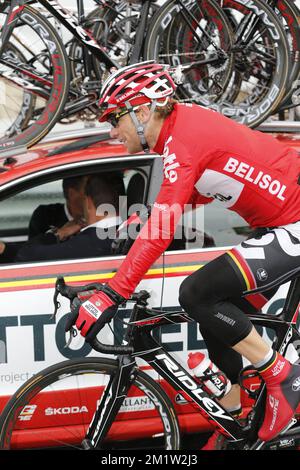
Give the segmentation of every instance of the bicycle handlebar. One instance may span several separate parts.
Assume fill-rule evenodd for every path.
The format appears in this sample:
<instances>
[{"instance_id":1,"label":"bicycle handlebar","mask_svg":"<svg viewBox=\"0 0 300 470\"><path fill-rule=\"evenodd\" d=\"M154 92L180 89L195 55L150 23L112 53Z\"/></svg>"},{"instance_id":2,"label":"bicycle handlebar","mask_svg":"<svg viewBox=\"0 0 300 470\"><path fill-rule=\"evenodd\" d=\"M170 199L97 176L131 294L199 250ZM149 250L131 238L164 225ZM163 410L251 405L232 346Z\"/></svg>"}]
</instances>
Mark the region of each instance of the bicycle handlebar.
<instances>
[{"instance_id":1,"label":"bicycle handlebar","mask_svg":"<svg viewBox=\"0 0 300 470\"><path fill-rule=\"evenodd\" d=\"M60 305L57 299L58 293L67 298L72 302L77 298L77 294L83 292L87 292L91 290L95 290L102 291L102 284L98 283L94 283L88 284L84 286L73 287L66 285L65 281L63 277L58 277L56 281L55 287L55 291L53 301L54 301L55 309L54 315L55 315ZM124 354L131 354L134 352L133 347L120 345L116 346L112 345L107 345L102 343L96 338L89 343L94 350L100 353L117 355ZM149 292L144 290L132 294L129 300L141 305L146 305L146 301L150 296Z\"/></svg>"},{"instance_id":2,"label":"bicycle handlebar","mask_svg":"<svg viewBox=\"0 0 300 470\"><path fill-rule=\"evenodd\" d=\"M94 283L88 284L84 286L72 287L67 285L63 277L59 276L56 281L55 289L55 293L59 293L63 296L67 298L72 301L77 295L78 293L87 291L92 290L101 290L102 286L100 283Z\"/></svg>"},{"instance_id":3,"label":"bicycle handlebar","mask_svg":"<svg viewBox=\"0 0 300 470\"><path fill-rule=\"evenodd\" d=\"M59 276L56 281L55 288L55 296L59 293L63 296L67 298L72 301L76 297L78 293L87 292L90 290L96 290L100 291L103 290L103 285L100 283L92 283L84 285L85 286L72 287L66 284L63 277ZM132 301L140 304L144 304L150 296L149 292L145 290L141 290L141 291L133 293L130 298L125 302Z\"/></svg>"},{"instance_id":4,"label":"bicycle handlebar","mask_svg":"<svg viewBox=\"0 0 300 470\"><path fill-rule=\"evenodd\" d=\"M108 345L101 343L96 337L94 340L89 343L94 350L100 353L107 354L119 355L126 354L131 354L135 351L134 350L132 346L125 346L119 345L121 346Z\"/></svg>"}]
</instances>

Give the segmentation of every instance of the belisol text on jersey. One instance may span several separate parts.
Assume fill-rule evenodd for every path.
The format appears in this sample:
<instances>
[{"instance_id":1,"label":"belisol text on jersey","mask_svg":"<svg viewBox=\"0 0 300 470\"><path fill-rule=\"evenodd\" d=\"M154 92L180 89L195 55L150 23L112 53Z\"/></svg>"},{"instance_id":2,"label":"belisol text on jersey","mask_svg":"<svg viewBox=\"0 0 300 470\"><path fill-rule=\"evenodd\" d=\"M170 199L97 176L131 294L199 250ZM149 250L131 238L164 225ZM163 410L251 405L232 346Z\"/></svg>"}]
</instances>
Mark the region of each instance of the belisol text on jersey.
<instances>
[{"instance_id":1,"label":"belisol text on jersey","mask_svg":"<svg viewBox=\"0 0 300 470\"><path fill-rule=\"evenodd\" d=\"M230 157L227 162L223 169L223 170L227 172L235 175L246 180L264 190L268 190L270 194L274 195L279 199L283 201L285 200L284 193L286 189L286 185L283 185L279 180L273 179L269 174L265 174L262 170L258 171L254 168L256 167L251 166L244 162L238 160L232 157Z\"/></svg>"}]
</instances>

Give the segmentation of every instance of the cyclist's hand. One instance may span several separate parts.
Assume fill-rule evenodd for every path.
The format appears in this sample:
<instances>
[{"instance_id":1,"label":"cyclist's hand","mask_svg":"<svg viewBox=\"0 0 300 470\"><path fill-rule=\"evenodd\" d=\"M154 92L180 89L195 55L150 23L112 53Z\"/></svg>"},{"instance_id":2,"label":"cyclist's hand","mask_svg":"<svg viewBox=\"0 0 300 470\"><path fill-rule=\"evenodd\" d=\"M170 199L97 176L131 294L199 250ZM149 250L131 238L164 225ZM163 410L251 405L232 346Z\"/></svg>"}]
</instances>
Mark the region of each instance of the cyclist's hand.
<instances>
[{"instance_id":1,"label":"cyclist's hand","mask_svg":"<svg viewBox=\"0 0 300 470\"><path fill-rule=\"evenodd\" d=\"M120 296L107 286L103 286L103 290L93 294L88 300L81 302L76 298L72 305L72 310L68 318L65 329L67 332L75 325L87 342L91 342L105 325L107 323L109 323L116 313L118 309L118 305L126 300Z\"/></svg>"}]
</instances>

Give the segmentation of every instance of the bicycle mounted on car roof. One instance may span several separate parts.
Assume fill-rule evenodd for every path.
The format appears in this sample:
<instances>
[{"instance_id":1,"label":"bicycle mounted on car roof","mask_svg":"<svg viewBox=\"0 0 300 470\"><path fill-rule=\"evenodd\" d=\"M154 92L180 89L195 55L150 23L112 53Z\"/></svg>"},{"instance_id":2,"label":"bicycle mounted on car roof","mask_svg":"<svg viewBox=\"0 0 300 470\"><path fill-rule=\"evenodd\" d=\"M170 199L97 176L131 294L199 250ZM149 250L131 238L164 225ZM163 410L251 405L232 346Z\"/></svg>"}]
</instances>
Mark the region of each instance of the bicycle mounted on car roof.
<instances>
[{"instance_id":1,"label":"bicycle mounted on car roof","mask_svg":"<svg viewBox=\"0 0 300 470\"><path fill-rule=\"evenodd\" d=\"M49 132L57 121L66 122L75 115L84 111L88 120L97 118L97 102L103 76L113 67L148 59L170 63L181 85L178 90L178 100L191 101L210 106L218 111L252 127L256 126L278 107L290 88L286 82L289 75L289 45L286 39L286 34L271 8L259 0L246 4L241 0L229 1L224 10L213 0L184 3L180 0L169 0L157 10L151 0L143 0L136 30L129 25L135 25L136 17L132 12L118 9L118 3L97 1L101 6L97 11L97 15L92 14L85 18L82 0L78 0L78 19L54 0L39 0L38 4L42 5L58 22L67 28L74 38L71 48L72 53L69 61L65 46L50 21L41 13L31 6L32 1L14 0L0 5L0 11L3 15L2 46L0 53L0 79L4 84L5 99L3 105L5 119L1 120L0 149L18 146L31 146ZM122 52L124 43L133 45L125 59ZM237 29L235 19L236 11L242 18Z\"/></svg>"}]
</instances>

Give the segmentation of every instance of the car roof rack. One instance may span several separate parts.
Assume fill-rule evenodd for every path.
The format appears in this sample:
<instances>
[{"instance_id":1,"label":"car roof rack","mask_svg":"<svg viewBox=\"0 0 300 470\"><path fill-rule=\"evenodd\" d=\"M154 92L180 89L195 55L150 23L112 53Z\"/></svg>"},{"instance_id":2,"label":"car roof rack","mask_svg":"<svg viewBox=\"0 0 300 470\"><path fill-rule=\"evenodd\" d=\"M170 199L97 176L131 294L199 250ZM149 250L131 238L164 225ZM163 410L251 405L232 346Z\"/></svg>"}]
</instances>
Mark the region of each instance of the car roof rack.
<instances>
[{"instance_id":1,"label":"car roof rack","mask_svg":"<svg viewBox=\"0 0 300 470\"><path fill-rule=\"evenodd\" d=\"M0 151L0 160L3 160L15 157L16 156L27 152L27 147L25 146L16 146L3 150Z\"/></svg>"},{"instance_id":2,"label":"car roof rack","mask_svg":"<svg viewBox=\"0 0 300 470\"><path fill-rule=\"evenodd\" d=\"M259 125L256 129L257 130L265 132L282 133L299 133L300 129L300 121L295 121L287 120L285 121L267 121Z\"/></svg>"},{"instance_id":3,"label":"car roof rack","mask_svg":"<svg viewBox=\"0 0 300 470\"><path fill-rule=\"evenodd\" d=\"M2 164L2 166L0 166L0 172L3 172L8 170L9 168L5 167L8 165L11 165L17 162L16 157L15 159L16 156L27 152L27 147L25 146L17 146L2 150L0 152L0 161Z\"/></svg>"},{"instance_id":4,"label":"car roof rack","mask_svg":"<svg viewBox=\"0 0 300 470\"><path fill-rule=\"evenodd\" d=\"M68 152L80 150L87 148L92 145L96 143L97 143L111 139L109 132L105 132L104 134L100 135L95 135L87 137L82 138L73 142L63 145L62 146L55 149L49 151L46 156L49 157L57 155Z\"/></svg>"}]
</instances>

